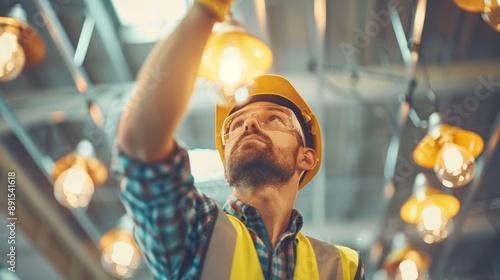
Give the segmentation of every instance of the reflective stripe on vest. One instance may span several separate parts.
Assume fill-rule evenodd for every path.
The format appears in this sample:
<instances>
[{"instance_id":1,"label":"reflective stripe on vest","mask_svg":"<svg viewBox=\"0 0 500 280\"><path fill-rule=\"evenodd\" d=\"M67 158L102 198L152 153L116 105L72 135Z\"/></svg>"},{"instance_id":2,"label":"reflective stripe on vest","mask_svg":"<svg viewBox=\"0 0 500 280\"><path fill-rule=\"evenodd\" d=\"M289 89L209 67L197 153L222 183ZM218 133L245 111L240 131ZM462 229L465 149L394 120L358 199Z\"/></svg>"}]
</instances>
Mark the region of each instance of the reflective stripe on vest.
<instances>
[{"instance_id":1,"label":"reflective stripe on vest","mask_svg":"<svg viewBox=\"0 0 500 280\"><path fill-rule=\"evenodd\" d=\"M264 276L254 243L245 225L235 217L225 213L219 208L218 215L203 265L201 279L206 280L220 279L263 280ZM293 279L353 279L356 273L358 262L357 252L347 247L336 246L305 236L300 231L297 235L298 243L296 251L296 264Z\"/></svg>"}]
</instances>

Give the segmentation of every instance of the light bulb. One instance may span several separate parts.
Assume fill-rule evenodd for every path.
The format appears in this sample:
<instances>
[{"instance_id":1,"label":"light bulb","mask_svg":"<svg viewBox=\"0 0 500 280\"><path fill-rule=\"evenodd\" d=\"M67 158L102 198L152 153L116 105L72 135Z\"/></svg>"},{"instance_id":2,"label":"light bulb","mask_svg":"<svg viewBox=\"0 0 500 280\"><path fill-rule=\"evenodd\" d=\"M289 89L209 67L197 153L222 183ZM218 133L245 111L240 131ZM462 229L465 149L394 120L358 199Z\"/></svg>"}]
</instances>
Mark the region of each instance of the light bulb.
<instances>
[{"instance_id":1,"label":"light bulb","mask_svg":"<svg viewBox=\"0 0 500 280\"><path fill-rule=\"evenodd\" d=\"M437 177L444 186L452 188L453 187L460 187L465 185L472 180L475 172L475 159L471 152L464 147L454 144L445 144L436 157L436 163L435 161L434 171Z\"/></svg>"},{"instance_id":2,"label":"light bulb","mask_svg":"<svg viewBox=\"0 0 500 280\"><path fill-rule=\"evenodd\" d=\"M118 235L116 239L105 247L102 252L101 258L101 262L104 268L108 271L114 276L120 278L127 278L132 276L136 271L139 265L141 260L139 251L130 243L131 237L126 237L122 234Z\"/></svg>"},{"instance_id":3,"label":"light bulb","mask_svg":"<svg viewBox=\"0 0 500 280\"><path fill-rule=\"evenodd\" d=\"M93 182L89 175L85 171L75 168L69 168L60 174L57 178L54 184L54 194L59 203L68 208L77 208L86 207L89 203L93 195L95 187Z\"/></svg>"},{"instance_id":4,"label":"light bulb","mask_svg":"<svg viewBox=\"0 0 500 280\"><path fill-rule=\"evenodd\" d=\"M242 71L246 66L246 61L242 58L240 49L235 47L227 47L222 51L222 55L220 65L219 74L221 81L227 84L236 84L240 82L242 77Z\"/></svg>"},{"instance_id":5,"label":"light bulb","mask_svg":"<svg viewBox=\"0 0 500 280\"><path fill-rule=\"evenodd\" d=\"M113 243L113 247L111 255L111 260L117 264L123 266L127 266L131 264L134 252L134 248L129 244L125 242L120 241Z\"/></svg>"},{"instance_id":6,"label":"light bulb","mask_svg":"<svg viewBox=\"0 0 500 280\"><path fill-rule=\"evenodd\" d=\"M417 267L414 261L410 260L405 260L400 263L399 267L399 271L400 279L403 280L417 280L419 275Z\"/></svg>"},{"instance_id":7,"label":"light bulb","mask_svg":"<svg viewBox=\"0 0 500 280\"><path fill-rule=\"evenodd\" d=\"M436 206L430 206L423 209L421 215L424 227L427 230L434 230L438 229L443 225L442 220L442 212L440 208Z\"/></svg>"},{"instance_id":8,"label":"light bulb","mask_svg":"<svg viewBox=\"0 0 500 280\"><path fill-rule=\"evenodd\" d=\"M5 32L0 35L0 81L9 81L14 79L19 76L24 67L26 59L24 50L18 42L17 37L13 34L9 32Z\"/></svg>"},{"instance_id":9,"label":"light bulb","mask_svg":"<svg viewBox=\"0 0 500 280\"><path fill-rule=\"evenodd\" d=\"M448 237L451 231L452 224L448 220L447 218L442 215L442 209L435 205L429 205L422 210L421 214L421 218L419 224L417 224L417 229L420 235L425 242L429 244L436 243L441 241Z\"/></svg>"}]
</instances>

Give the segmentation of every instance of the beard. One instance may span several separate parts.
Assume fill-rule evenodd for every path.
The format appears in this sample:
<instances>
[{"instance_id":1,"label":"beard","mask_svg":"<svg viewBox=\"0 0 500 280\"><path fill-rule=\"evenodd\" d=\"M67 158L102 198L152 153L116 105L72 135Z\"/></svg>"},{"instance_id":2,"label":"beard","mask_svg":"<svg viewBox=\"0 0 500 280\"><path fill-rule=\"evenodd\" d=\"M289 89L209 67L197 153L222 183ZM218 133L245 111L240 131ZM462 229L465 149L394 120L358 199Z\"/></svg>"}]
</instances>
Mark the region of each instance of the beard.
<instances>
[{"instance_id":1,"label":"beard","mask_svg":"<svg viewBox=\"0 0 500 280\"><path fill-rule=\"evenodd\" d=\"M241 137L239 142L237 142L231 152L231 156L227 159L226 166L226 180L230 186L237 188L257 188L266 184L282 186L291 179L296 170L296 160L299 150L299 144L294 148L285 149L283 148L275 148L270 139L266 135L259 134L260 137L266 140L265 147L251 143L245 143L246 148L240 148L240 143L244 136Z\"/></svg>"}]
</instances>

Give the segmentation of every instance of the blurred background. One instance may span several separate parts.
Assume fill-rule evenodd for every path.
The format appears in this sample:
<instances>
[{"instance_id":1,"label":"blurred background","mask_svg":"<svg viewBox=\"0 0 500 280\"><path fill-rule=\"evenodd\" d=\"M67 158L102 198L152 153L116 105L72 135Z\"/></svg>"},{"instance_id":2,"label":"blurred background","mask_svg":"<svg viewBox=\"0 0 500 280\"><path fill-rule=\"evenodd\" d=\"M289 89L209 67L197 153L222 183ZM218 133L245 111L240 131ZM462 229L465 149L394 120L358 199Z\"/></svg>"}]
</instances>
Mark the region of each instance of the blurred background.
<instances>
[{"instance_id":1,"label":"blurred background","mask_svg":"<svg viewBox=\"0 0 500 280\"><path fill-rule=\"evenodd\" d=\"M435 1L413 0L236 0L231 13L249 33L270 48L272 59L271 68L260 70L283 75L291 81L317 114L323 132L324 156L322 168L311 184L300 192L296 205L305 216L304 233L331 243L352 247L362 254L368 279L500 279L500 59L500 7L497 1L447 0ZM117 120L134 85L135 76L154 43L168 35L193 3L185 0L26 0L20 1L0 0L0 144L1 212L6 225L15 217L16 273L8 272L11 228L0 225L0 279L151 279L150 274L130 236L130 224L120 200L118 179L109 169ZM192 101L177 136L189 149L197 188L223 203L230 192L223 179L223 170L214 145L214 105L221 97L216 89L220 81L199 78ZM15 193L15 213L9 212L9 193Z\"/></svg>"}]
</instances>

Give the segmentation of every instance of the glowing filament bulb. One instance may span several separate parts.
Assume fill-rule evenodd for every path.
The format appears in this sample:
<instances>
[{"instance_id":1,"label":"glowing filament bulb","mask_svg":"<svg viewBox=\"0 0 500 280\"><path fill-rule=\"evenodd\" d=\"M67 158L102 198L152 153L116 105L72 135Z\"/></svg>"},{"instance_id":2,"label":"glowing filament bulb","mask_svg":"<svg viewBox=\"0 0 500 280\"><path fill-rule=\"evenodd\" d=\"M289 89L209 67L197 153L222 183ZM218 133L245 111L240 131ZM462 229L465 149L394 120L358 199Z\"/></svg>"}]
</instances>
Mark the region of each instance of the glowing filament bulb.
<instances>
[{"instance_id":1,"label":"glowing filament bulb","mask_svg":"<svg viewBox=\"0 0 500 280\"><path fill-rule=\"evenodd\" d=\"M131 264L133 256L134 256L134 249L131 245L127 243L122 241L118 241L113 244L113 250L111 256L111 260L115 263L122 266L128 266Z\"/></svg>"},{"instance_id":2,"label":"glowing filament bulb","mask_svg":"<svg viewBox=\"0 0 500 280\"><path fill-rule=\"evenodd\" d=\"M454 144L447 144L441 149L436 157L436 162L434 168L437 177L443 185L450 188L464 186L472 180L475 172L475 159L471 152L464 147Z\"/></svg>"},{"instance_id":3,"label":"glowing filament bulb","mask_svg":"<svg viewBox=\"0 0 500 280\"><path fill-rule=\"evenodd\" d=\"M54 193L57 200L63 205L68 208L86 207L90 201L94 192L95 185L89 175L84 171L77 168L69 168L69 169L61 173L57 178L54 184Z\"/></svg>"},{"instance_id":4,"label":"glowing filament bulb","mask_svg":"<svg viewBox=\"0 0 500 280\"><path fill-rule=\"evenodd\" d=\"M405 260L400 263L399 268L402 280L414 280L418 279L418 270L416 265L414 261L409 260Z\"/></svg>"},{"instance_id":5,"label":"glowing filament bulb","mask_svg":"<svg viewBox=\"0 0 500 280\"><path fill-rule=\"evenodd\" d=\"M242 71L246 66L245 60L241 56L241 52L238 48L234 47L228 47L223 50L223 54L221 60L219 72L220 79L227 84L236 84L241 80L242 76Z\"/></svg>"},{"instance_id":6,"label":"glowing filament bulb","mask_svg":"<svg viewBox=\"0 0 500 280\"><path fill-rule=\"evenodd\" d=\"M65 192L72 194L81 194L85 185L88 175L80 170L71 168L68 172L67 176L66 177L63 182L63 187Z\"/></svg>"},{"instance_id":7,"label":"glowing filament bulb","mask_svg":"<svg viewBox=\"0 0 500 280\"><path fill-rule=\"evenodd\" d=\"M424 226L426 230L435 230L441 228L442 224L442 212L440 208L436 206L429 206L422 210L421 217L422 215L422 221Z\"/></svg>"},{"instance_id":8,"label":"glowing filament bulb","mask_svg":"<svg viewBox=\"0 0 500 280\"><path fill-rule=\"evenodd\" d=\"M443 159L445 167L449 172L455 172L461 168L464 162L464 160L463 156L461 152L457 147L453 146L449 148L446 148L443 152Z\"/></svg>"},{"instance_id":9,"label":"glowing filament bulb","mask_svg":"<svg viewBox=\"0 0 500 280\"><path fill-rule=\"evenodd\" d=\"M2 34L0 34L0 81L8 81L13 79L17 77L21 72L24 66L26 60L24 51L20 44L19 44L15 35L9 32L5 32Z\"/></svg>"}]
</instances>

